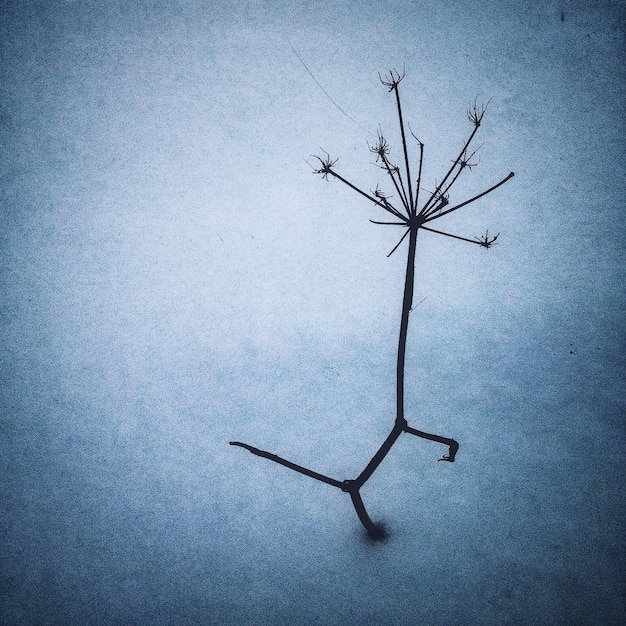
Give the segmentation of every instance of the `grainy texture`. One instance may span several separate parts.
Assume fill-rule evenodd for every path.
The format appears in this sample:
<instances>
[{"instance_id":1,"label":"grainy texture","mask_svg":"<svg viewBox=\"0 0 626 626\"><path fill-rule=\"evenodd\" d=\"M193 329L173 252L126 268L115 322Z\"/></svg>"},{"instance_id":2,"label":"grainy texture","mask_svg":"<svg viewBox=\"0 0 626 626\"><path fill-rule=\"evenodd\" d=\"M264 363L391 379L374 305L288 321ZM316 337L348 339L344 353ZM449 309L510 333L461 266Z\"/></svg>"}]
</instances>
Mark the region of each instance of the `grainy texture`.
<instances>
[{"instance_id":1,"label":"grainy texture","mask_svg":"<svg viewBox=\"0 0 626 626\"><path fill-rule=\"evenodd\" d=\"M1 571L0 623L15 624L536 624L624 624L624 445L624 79L623 2L546 2L216 2L6 0L0 4L0 187ZM382 173L363 156L381 129L396 151L397 118L375 73L406 64L402 117L426 147L421 186L432 191L467 136L467 102L492 99L481 135L480 166L458 182L458 202L477 194L512 169L517 177L478 203L437 220L436 229L474 235L501 232L490 252L424 231L415 258L423 280L417 283L406 354L406 416L417 429L451 435L464 446L454 464L432 462L434 443L403 435L362 491L363 501L392 531L386 544L366 543L351 503L325 484L233 451L228 440L249 441L328 476L355 476L374 454L395 412L395 345L406 258L386 255L397 240L395 229L370 224L380 213L351 190L312 175L310 155L331 149L343 176L369 191ZM290 43L335 102L358 123L352 122L323 94L291 50Z\"/></svg>"}]
</instances>

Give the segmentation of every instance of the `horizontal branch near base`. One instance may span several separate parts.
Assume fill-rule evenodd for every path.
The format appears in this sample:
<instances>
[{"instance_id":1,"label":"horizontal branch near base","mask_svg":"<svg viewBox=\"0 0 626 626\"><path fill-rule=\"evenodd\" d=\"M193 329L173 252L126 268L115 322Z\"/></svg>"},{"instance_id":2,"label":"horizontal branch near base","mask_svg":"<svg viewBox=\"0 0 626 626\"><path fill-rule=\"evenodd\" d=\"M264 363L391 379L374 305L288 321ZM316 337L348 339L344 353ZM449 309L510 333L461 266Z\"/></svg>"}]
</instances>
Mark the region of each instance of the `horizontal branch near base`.
<instances>
[{"instance_id":1,"label":"horizontal branch near base","mask_svg":"<svg viewBox=\"0 0 626 626\"><path fill-rule=\"evenodd\" d=\"M425 432L409 427L405 422L396 424L381 447L356 479L340 481L319 473L287 460L279 456L241 442L231 441L230 445L241 447L258 456L268 459L304 475L338 488L350 495L352 503L359 519L371 539L376 540L385 540L386 532L383 526L372 521L366 509L359 491L384 459L402 432L449 446L449 454L442 457L440 461L454 462L459 446L456 440Z\"/></svg>"},{"instance_id":2,"label":"horizontal branch near base","mask_svg":"<svg viewBox=\"0 0 626 626\"><path fill-rule=\"evenodd\" d=\"M256 455L273 461L295 471L325 483L339 488L346 491L345 484L342 482L309 469L289 461L279 456L257 448L247 444L231 440L230 445L241 447L246 449Z\"/></svg>"},{"instance_id":3,"label":"horizontal branch near base","mask_svg":"<svg viewBox=\"0 0 626 626\"><path fill-rule=\"evenodd\" d=\"M357 492L367 481L382 462L397 440L400 434L404 432L425 439L449 446L449 454L438 460L453 462L460 445L453 439L429 433L412 428L407 425L403 426L397 425L392 430L381 447L371 459L361 474L354 480L348 479L341 481L327 476L290 461L280 456L260 449L245 443L234 441L228 442L234 446L241 447L256 455L267 459L314 479L338 488L347 493Z\"/></svg>"}]
</instances>

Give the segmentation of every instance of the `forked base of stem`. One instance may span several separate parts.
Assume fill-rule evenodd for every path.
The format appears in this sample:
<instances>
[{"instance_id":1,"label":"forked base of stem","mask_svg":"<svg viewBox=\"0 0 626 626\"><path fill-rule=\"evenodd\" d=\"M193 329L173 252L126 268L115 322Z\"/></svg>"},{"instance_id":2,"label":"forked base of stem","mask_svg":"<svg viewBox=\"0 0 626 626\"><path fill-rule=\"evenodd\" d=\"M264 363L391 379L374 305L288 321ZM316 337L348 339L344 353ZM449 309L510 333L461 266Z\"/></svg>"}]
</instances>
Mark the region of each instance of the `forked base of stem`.
<instances>
[{"instance_id":1,"label":"forked base of stem","mask_svg":"<svg viewBox=\"0 0 626 626\"><path fill-rule=\"evenodd\" d=\"M369 538L375 541L381 541L387 538L388 533L383 524L373 522L366 509L360 494L360 489L371 476L397 439L397 434L387 446L383 445L366 468L367 472L366 476L361 475L355 480L347 479L342 481L329 477L287 460L279 456L238 441L230 441L230 445L242 447L254 454L275 462L297 472L338 488L350 495L352 503L359 519L366 531ZM449 446L449 453L438 460L453 462L460 446L456 440L424 432L405 425L401 431L432 441L444 444ZM395 426L390 436L396 433ZM379 453L384 449L384 454Z\"/></svg>"}]
</instances>

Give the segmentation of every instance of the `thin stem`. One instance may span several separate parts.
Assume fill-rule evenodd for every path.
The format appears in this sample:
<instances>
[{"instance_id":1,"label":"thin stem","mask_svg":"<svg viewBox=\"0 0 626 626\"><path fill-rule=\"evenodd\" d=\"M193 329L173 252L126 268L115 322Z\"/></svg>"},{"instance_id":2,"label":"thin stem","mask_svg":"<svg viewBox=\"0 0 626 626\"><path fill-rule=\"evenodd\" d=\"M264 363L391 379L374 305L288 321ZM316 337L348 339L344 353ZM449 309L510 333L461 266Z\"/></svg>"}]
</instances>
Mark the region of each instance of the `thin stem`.
<instances>
[{"instance_id":1,"label":"thin stem","mask_svg":"<svg viewBox=\"0 0 626 626\"><path fill-rule=\"evenodd\" d=\"M388 258L392 255L405 239L409 232L408 228L405 233L391 251L387 255Z\"/></svg>"},{"instance_id":2,"label":"thin stem","mask_svg":"<svg viewBox=\"0 0 626 626\"><path fill-rule=\"evenodd\" d=\"M404 128L399 94L398 83L396 82L394 90L395 90L398 113L405 160L406 172L408 185L409 199L409 214L411 214L413 205L414 207L413 201L410 170L407 145Z\"/></svg>"},{"instance_id":3,"label":"thin stem","mask_svg":"<svg viewBox=\"0 0 626 626\"><path fill-rule=\"evenodd\" d=\"M486 247L485 243L475 239L471 239L445 232L427 227L423 226L420 227L424 230L438 234L453 238L483 246L481 247Z\"/></svg>"},{"instance_id":4,"label":"thin stem","mask_svg":"<svg viewBox=\"0 0 626 626\"><path fill-rule=\"evenodd\" d=\"M363 191L334 171L332 170L328 170L328 174L329 173L336 178L378 206L389 212L399 218L404 219L401 213L398 212L393 206L388 203L383 203L381 199L377 199Z\"/></svg>"},{"instance_id":5,"label":"thin stem","mask_svg":"<svg viewBox=\"0 0 626 626\"><path fill-rule=\"evenodd\" d=\"M479 128L479 124L475 124L472 132L463 147L458 156L453 162L453 164L441 182L437 187L425 204L420 212L421 215L425 215L429 207L434 200L441 195L441 191L447 180L460 162L463 155L466 151L477 132Z\"/></svg>"},{"instance_id":6,"label":"thin stem","mask_svg":"<svg viewBox=\"0 0 626 626\"><path fill-rule=\"evenodd\" d=\"M462 157L462 159L459 163L459 168L446 188L440 191L440 196L447 198L447 195L454 184L461 174L466 168L471 168L477 164L470 164L470 159L475 155L479 148L477 148L468 158ZM433 215L438 211L438 207L434 207L429 210L424 212L423 214L425 217L429 217Z\"/></svg>"},{"instance_id":7,"label":"thin stem","mask_svg":"<svg viewBox=\"0 0 626 626\"><path fill-rule=\"evenodd\" d=\"M406 221L407 219L399 210L395 209L395 207L389 203L388 199L379 191L374 195L380 199L383 204L388 210L401 219ZM404 203L401 197L401 201Z\"/></svg>"},{"instance_id":8,"label":"thin stem","mask_svg":"<svg viewBox=\"0 0 626 626\"><path fill-rule=\"evenodd\" d=\"M396 397L396 417L394 426L382 445L355 481L359 488L365 483L384 459L399 436L406 427L407 423L404 417L404 381L405 359L409 317L413 301L414 285L414 269L417 233L417 227L411 227L408 231L410 235L402 309L397 358Z\"/></svg>"},{"instance_id":9,"label":"thin stem","mask_svg":"<svg viewBox=\"0 0 626 626\"><path fill-rule=\"evenodd\" d=\"M483 192L466 201L436 215L437 216L432 216L426 219L425 222L428 222L441 217L447 214L471 203L493 191L505 183L509 180L515 175L514 172L509 172L511 173L495 185Z\"/></svg>"},{"instance_id":10,"label":"thin stem","mask_svg":"<svg viewBox=\"0 0 626 626\"><path fill-rule=\"evenodd\" d=\"M259 449L247 444L231 440L230 445L241 447L246 449L256 455L273 461L295 471L325 483L339 488L344 491L346 490L345 484L341 481L332 478L318 473L299 465L289 461L277 455Z\"/></svg>"},{"instance_id":11,"label":"thin stem","mask_svg":"<svg viewBox=\"0 0 626 626\"><path fill-rule=\"evenodd\" d=\"M418 230L417 228L411 228L404 290L398 346L397 363L397 401L396 424L406 425L406 421L404 417L404 377L406 345L407 341L409 317L413 301L414 287L415 259L416 245Z\"/></svg>"},{"instance_id":12,"label":"thin stem","mask_svg":"<svg viewBox=\"0 0 626 626\"><path fill-rule=\"evenodd\" d=\"M393 182L397 192L402 201L404 205L408 215L410 215L410 210L408 202L406 198L406 192L402 177L400 171L397 167L391 165L386 157L383 154L382 159L385 167L384 168L389 174ZM397 173L399 181L399 185L394 176L394 172Z\"/></svg>"},{"instance_id":13,"label":"thin stem","mask_svg":"<svg viewBox=\"0 0 626 626\"><path fill-rule=\"evenodd\" d=\"M406 221L400 222L386 222L378 221L370 219L369 221L372 223L380 225L391 225L404 226L408 223Z\"/></svg>"}]
</instances>

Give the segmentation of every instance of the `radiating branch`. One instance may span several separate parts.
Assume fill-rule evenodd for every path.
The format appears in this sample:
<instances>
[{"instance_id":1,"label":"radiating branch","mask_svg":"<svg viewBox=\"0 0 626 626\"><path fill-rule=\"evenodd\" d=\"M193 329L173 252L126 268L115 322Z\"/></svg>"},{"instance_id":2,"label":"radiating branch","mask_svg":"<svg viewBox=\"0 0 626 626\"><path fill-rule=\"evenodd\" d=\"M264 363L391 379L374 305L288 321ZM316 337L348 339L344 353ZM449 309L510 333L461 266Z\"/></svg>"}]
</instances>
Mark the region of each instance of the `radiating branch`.
<instances>
[{"instance_id":1,"label":"radiating branch","mask_svg":"<svg viewBox=\"0 0 626 626\"><path fill-rule=\"evenodd\" d=\"M388 203L387 204L383 203L381 199L373 197L357 187L332 169L332 167L337 160L331 161L329 158L323 159L321 157L315 156L320 162L320 167L313 172L321 175L326 179L330 175L336 178L375 204L397 217L403 219L402 214L394 207Z\"/></svg>"},{"instance_id":2,"label":"radiating branch","mask_svg":"<svg viewBox=\"0 0 626 626\"><path fill-rule=\"evenodd\" d=\"M379 129L377 143L373 146L368 146L371 152L377 155L376 161L382 161L383 165L378 166L389 174L392 180L395 188L409 216L410 212L406 192L399 168L389 162L388 156L390 149L389 145ZM396 174L398 178L396 181Z\"/></svg>"},{"instance_id":3,"label":"radiating branch","mask_svg":"<svg viewBox=\"0 0 626 626\"><path fill-rule=\"evenodd\" d=\"M461 161L463 155L464 155L479 129L483 117L486 111L487 105L483 107L479 106L476 99L469 109L468 114L468 118L474 127L469 137L466 141L458 156L453 162L453 164L441 182L437 187L420 212L421 215L425 215L432 202L442 190L446 182L457 166Z\"/></svg>"},{"instance_id":4,"label":"radiating branch","mask_svg":"<svg viewBox=\"0 0 626 626\"><path fill-rule=\"evenodd\" d=\"M402 113L399 90L396 82L395 92L398 112L399 122L401 133L404 155L405 159L406 175L408 191L408 212L410 216L413 212L413 206L414 208L413 200L411 180L408 151L404 127Z\"/></svg>"},{"instance_id":5,"label":"radiating branch","mask_svg":"<svg viewBox=\"0 0 626 626\"><path fill-rule=\"evenodd\" d=\"M402 226L406 226L408 222L407 221L399 222L386 222L378 221L370 219L369 221L372 223L380 225L389 225Z\"/></svg>"},{"instance_id":6,"label":"radiating branch","mask_svg":"<svg viewBox=\"0 0 626 626\"><path fill-rule=\"evenodd\" d=\"M385 156L383 159L383 165L377 165L382 169L388 173L392 180L399 196L408 216L410 213L405 186L402 175L399 168L390 162Z\"/></svg>"},{"instance_id":7,"label":"radiating branch","mask_svg":"<svg viewBox=\"0 0 626 626\"><path fill-rule=\"evenodd\" d=\"M388 197L383 191L379 189L378 184L376 189L372 191L373 196L382 202L383 207L400 219L405 220L405 216L399 211L388 201Z\"/></svg>"},{"instance_id":8,"label":"radiating branch","mask_svg":"<svg viewBox=\"0 0 626 626\"><path fill-rule=\"evenodd\" d=\"M474 167L478 165L478 163L472 163L471 160L482 146L478 146L468 157L466 150L457 162L458 168L452 179L440 193L441 197L449 198L449 194L450 190L460 175L466 168L470 170ZM425 217L429 217L435 214L442 207L435 207L430 209L423 214Z\"/></svg>"},{"instance_id":9,"label":"radiating branch","mask_svg":"<svg viewBox=\"0 0 626 626\"><path fill-rule=\"evenodd\" d=\"M405 233L394 247L387 255L388 258L393 254L402 243L411 230L407 229Z\"/></svg>"},{"instance_id":10,"label":"radiating branch","mask_svg":"<svg viewBox=\"0 0 626 626\"><path fill-rule=\"evenodd\" d=\"M473 239L467 238L453 234L423 226L419 227L427 231L456 239L467 242L479 245L489 248L497 238L498 234L491 240L488 239L488 232L484 239L477 238Z\"/></svg>"},{"instance_id":11,"label":"radiating branch","mask_svg":"<svg viewBox=\"0 0 626 626\"><path fill-rule=\"evenodd\" d=\"M515 175L514 172L509 172L511 173L495 185L483 192L466 201L455 206L434 216L427 218L424 222L428 222L441 217L458 209L471 203L488 194L496 189L505 183L509 180Z\"/></svg>"},{"instance_id":12,"label":"radiating branch","mask_svg":"<svg viewBox=\"0 0 626 626\"><path fill-rule=\"evenodd\" d=\"M390 92L395 91L398 114L405 160L406 174L408 190L408 211L409 215L413 213L413 205L412 189L409 162L407 145L403 121L401 105L398 86L405 75L405 69L401 75L396 71L390 69L389 76L384 78L379 74L379 78L383 85L387 86Z\"/></svg>"},{"instance_id":13,"label":"radiating branch","mask_svg":"<svg viewBox=\"0 0 626 626\"><path fill-rule=\"evenodd\" d=\"M432 215L436 214L449 204L449 195L440 193L437 199L437 203L429 211L424 214L420 213L421 218L424 220Z\"/></svg>"}]
</instances>

